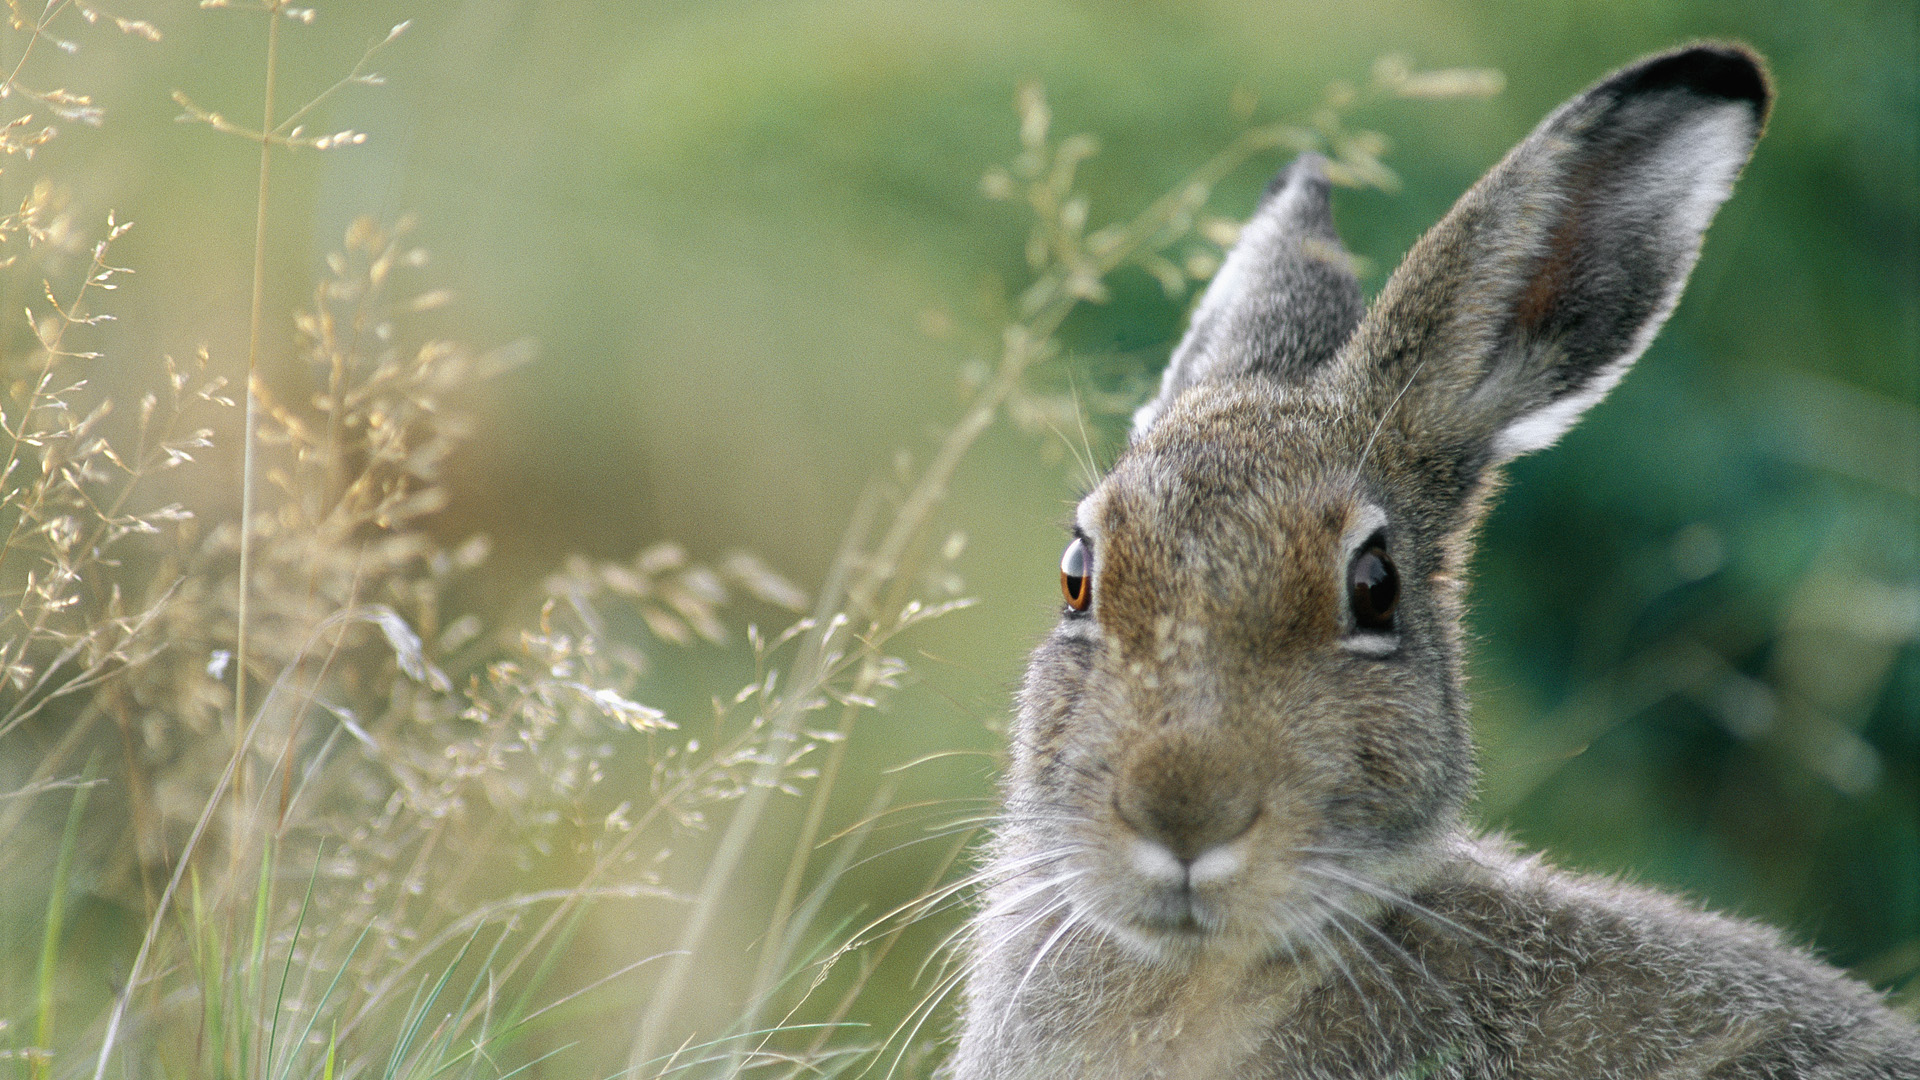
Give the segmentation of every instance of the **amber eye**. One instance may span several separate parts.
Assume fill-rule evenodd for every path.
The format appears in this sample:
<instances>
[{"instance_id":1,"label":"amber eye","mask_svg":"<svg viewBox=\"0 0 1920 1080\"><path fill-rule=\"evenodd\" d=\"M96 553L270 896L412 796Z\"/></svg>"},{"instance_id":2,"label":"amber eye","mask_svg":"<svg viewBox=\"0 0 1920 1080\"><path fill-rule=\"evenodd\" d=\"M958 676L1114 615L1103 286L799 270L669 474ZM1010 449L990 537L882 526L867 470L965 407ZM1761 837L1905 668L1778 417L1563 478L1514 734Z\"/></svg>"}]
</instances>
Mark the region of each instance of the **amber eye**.
<instances>
[{"instance_id":1,"label":"amber eye","mask_svg":"<svg viewBox=\"0 0 1920 1080\"><path fill-rule=\"evenodd\" d=\"M1356 629L1387 632L1393 629L1392 614L1398 599L1398 574L1385 549L1384 538L1376 533L1355 557L1350 567L1348 585L1351 609Z\"/></svg>"},{"instance_id":2,"label":"amber eye","mask_svg":"<svg viewBox=\"0 0 1920 1080\"><path fill-rule=\"evenodd\" d=\"M1069 608L1077 612L1085 612L1090 605L1092 596L1092 580L1090 574L1088 544L1083 538L1075 538L1064 551L1061 564L1061 586Z\"/></svg>"}]
</instances>

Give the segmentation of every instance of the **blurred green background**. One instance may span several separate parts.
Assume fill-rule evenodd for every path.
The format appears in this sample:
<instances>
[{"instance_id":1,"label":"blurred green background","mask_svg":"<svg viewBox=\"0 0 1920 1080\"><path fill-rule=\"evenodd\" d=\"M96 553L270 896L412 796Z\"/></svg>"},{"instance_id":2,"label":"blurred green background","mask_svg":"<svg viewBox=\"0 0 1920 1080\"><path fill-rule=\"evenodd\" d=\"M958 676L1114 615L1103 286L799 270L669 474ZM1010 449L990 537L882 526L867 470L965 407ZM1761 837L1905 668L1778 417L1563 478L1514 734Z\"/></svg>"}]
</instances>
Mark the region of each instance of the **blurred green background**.
<instances>
[{"instance_id":1,"label":"blurred green background","mask_svg":"<svg viewBox=\"0 0 1920 1080\"><path fill-rule=\"evenodd\" d=\"M490 533L496 552L471 604L492 611L522 603L569 552L619 559L666 538L705 556L744 546L808 588L818 583L861 489L902 451L923 457L963 400L962 369L994 354L1005 297L1025 286L1025 218L980 194L980 174L1018 152L1012 95L1024 79L1045 85L1059 132L1096 135L1103 151L1082 169L1097 224L1132 214L1225 144L1244 124L1299 116L1333 79L1362 80L1378 55L1403 52L1417 67L1486 66L1505 72L1507 91L1490 101L1386 104L1355 119L1388 135L1401 192L1341 192L1335 212L1373 292L1418 234L1552 106L1620 63L1695 37L1740 37L1768 56L1780 95L1768 136L1712 231L1683 303L1629 380L1554 450L1520 462L1484 537L1471 598L1484 820L1568 864L1655 882L1771 922L1912 1001L1920 959L1920 276L1914 3L1418 1L1332 5L1256 0L812 0L351 2L321 3L312 26L287 26L282 94L294 101L325 86L398 20L413 26L374 63L387 85L344 90L309 125L367 131L364 147L282 156L274 180L268 312L292 311L353 216L417 214L431 282L456 291L440 328L482 345L531 338L539 359L476 392L484 421L459 460L443 536ZM101 32L46 65L105 108L102 128L70 127L35 166L70 183L74 202L137 222L114 256L138 271L118 296L107 351L124 362L208 346L218 369L244 367L257 155L248 145L174 120L173 90L237 119L257 115L263 22L182 3L129 4L167 34L158 45ZM914 684L856 746L837 821L857 816L882 768L942 749L980 750L907 771L900 800L987 795L1009 692L1054 610L1060 520L1083 482L1063 434L1000 427L978 446L942 516L970 541L958 567L979 604L924 631ZM1157 373L1186 313L1147 275L1127 271L1108 304L1076 313L1039 384L1081 394L1095 455L1107 461L1123 442L1125 409ZM748 669L741 649L699 647L660 654L643 696L679 715L700 715ZM849 879L849 900L884 908L915 893L935 856L908 849L883 873ZM1242 217L1282 158L1274 154L1220 185L1214 209ZM784 868L751 871L737 903L748 912ZM291 321L270 321L272 357L290 354ZM268 380L297 392L305 375L279 359ZM131 365L105 378L144 388L154 372ZM217 475L237 476L236 439L226 437ZM231 480L196 496L231 500Z\"/></svg>"}]
</instances>

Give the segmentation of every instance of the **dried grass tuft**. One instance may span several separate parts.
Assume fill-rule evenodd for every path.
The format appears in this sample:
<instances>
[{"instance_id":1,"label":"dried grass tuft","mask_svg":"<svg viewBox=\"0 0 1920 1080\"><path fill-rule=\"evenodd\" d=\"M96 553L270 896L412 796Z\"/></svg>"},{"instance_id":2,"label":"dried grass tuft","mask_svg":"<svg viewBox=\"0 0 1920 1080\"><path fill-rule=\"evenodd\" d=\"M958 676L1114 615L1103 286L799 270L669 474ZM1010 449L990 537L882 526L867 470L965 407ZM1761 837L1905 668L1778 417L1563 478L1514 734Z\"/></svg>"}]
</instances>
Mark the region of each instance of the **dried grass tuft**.
<instances>
[{"instance_id":1,"label":"dried grass tuft","mask_svg":"<svg viewBox=\"0 0 1920 1080\"><path fill-rule=\"evenodd\" d=\"M547 580L533 626L497 626L456 599L489 552L484 536L445 546L423 527L446 504L445 465L474 426L462 403L470 388L529 359L524 344L482 350L422 333L419 316L451 299L429 283L407 222L354 221L295 323L294 355L261 350L259 282L271 251L258 247L249 386L230 388L207 353L165 362L129 418L90 387L88 343L124 270L108 258L127 222L88 229L50 178L0 223L5 274L43 284L0 358L12 390L0 416L9 451L1 475L0 757L31 736L35 767L0 797L0 873L24 873L42 858L23 823L38 805L65 799L69 824L47 904L45 957L57 957L70 868L83 868L93 897L127 912L140 931L107 961L115 986L93 1015L59 1015L45 974L28 1023L0 1013L0 1055L26 1062L28 1076L103 1074L292 1077L511 1076L552 1059L560 1076L600 1067L566 1059L547 1026L591 1004L633 1032L622 1075L843 1073L881 1063L911 1070L937 1054L922 1033L940 995L915 1003L891 1034L850 1024L853 1007L913 922L962 894L950 884L863 928L825 923L826 902L890 808L884 791L856 824L829 833L829 806L851 742L912 675L904 645L917 627L968 605L956 567L966 539L936 522L945 494L975 439L1005 415L1032 427L1078 421L1079 408L1029 384L1072 309L1106 299L1110 275L1137 267L1177 298L1216 268L1235 226L1206 212L1212 187L1254 153L1285 146L1329 151L1340 182L1390 186L1380 137L1347 125L1364 98L1483 91L1486 77L1410 70L1386 66L1365 93L1336 87L1306 123L1255 127L1138 216L1096 229L1075 176L1098 149L1088 136L1057 139L1039 87L1019 90L1020 156L983 178L983 192L1029 208L1032 277L960 417L924 465L869 493L828 576L809 594L748 552L705 562L668 543L623 562L570 561ZM688 978L714 955L713 931L777 797L803 804L798 833L776 838L786 863L739 1011L714 1023L681 1011ZM361 132L308 135L300 122L334 92L381 84L369 63L407 27L401 23L318 98L276 119L272 91L282 29L312 22L314 12L271 0L237 7L270 19L264 122L253 129L177 95L186 120L259 146L262 238L273 162L361 144ZM739 645L753 676L718 692L697 727L639 699L640 676L664 649ZM579 979L573 942L590 909L618 903L674 928L674 945ZM219 430L241 439L247 461L240 512L160 501L158 477L198 463ZM24 58L0 91L64 121L103 122L85 95L20 86L26 59L66 21L98 22L98 13L57 0L33 18L10 5ZM22 162L59 132L24 112L0 127L0 153ZM606 783L621 761L645 761L645 789L619 798ZM88 809L96 783L116 793L121 815ZM940 835L951 867L969 834L965 823ZM152 25L108 16L118 32L157 43ZM268 389L305 378L312 397L285 401ZM565 887L521 888L534 867Z\"/></svg>"}]
</instances>

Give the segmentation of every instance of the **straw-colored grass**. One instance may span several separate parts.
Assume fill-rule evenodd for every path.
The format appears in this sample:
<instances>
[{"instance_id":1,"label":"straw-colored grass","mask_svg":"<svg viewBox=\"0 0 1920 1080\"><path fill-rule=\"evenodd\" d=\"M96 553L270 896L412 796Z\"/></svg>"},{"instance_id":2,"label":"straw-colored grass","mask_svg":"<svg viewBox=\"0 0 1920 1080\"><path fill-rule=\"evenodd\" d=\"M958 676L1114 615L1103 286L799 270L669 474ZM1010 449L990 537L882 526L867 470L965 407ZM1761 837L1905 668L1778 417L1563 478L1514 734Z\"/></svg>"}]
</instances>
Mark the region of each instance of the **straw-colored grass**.
<instances>
[{"instance_id":1,"label":"straw-colored grass","mask_svg":"<svg viewBox=\"0 0 1920 1080\"><path fill-rule=\"evenodd\" d=\"M934 835L949 851L920 900L859 924L833 919L828 899L865 848L889 804L885 790L856 822L834 821L830 801L861 725L904 681L915 628L966 605L952 568L962 546L936 529L936 514L976 439L1007 415L1038 426L1077 420L1077 405L1034 389L1028 374L1055 355L1061 322L1129 267L1149 273L1177 300L1213 272L1234 225L1207 212L1212 187L1256 153L1281 147L1330 153L1340 182L1391 187L1379 137L1348 124L1364 99L1482 93L1498 81L1480 72L1417 73L1390 59L1363 89L1336 86L1304 122L1254 127L1133 218L1095 228L1075 174L1097 149L1087 136L1056 137L1039 87L1018 91L1019 157L985 174L983 194L1029 208L1031 281L999 335L1000 351L929 461L869 492L826 578L804 591L745 553L704 562L667 543L620 564L575 560L548 579L535 624L516 628L459 607L458 587L488 556L484 537L446 547L422 527L445 504L444 467L471 427L461 403L470 386L529 358L525 346L477 350L415 329L449 298L429 285L407 223L354 222L295 321L297 355L271 352L262 284L277 256L267 242L275 178L366 138L356 131L313 135L277 99L283 27L312 14L273 0L200 17L269 21L259 126L177 99L215 153L258 153L251 321L244 391L209 373L211 356L166 360L133 410L118 410L88 383L88 331L110 316L120 221L65 206L58 176L37 180L19 212L0 220L8 273L38 294L0 362L19 388L5 406L6 465L0 481L7 611L0 637L0 743L32 736L39 757L26 783L0 794L0 875L48 870L32 993L0 996L0 1056L29 1076L266 1078L919 1073L937 1058L944 993L937 954L904 958L935 973L925 997L882 1006L892 1029L859 1028L847 1019L916 920L952 909L978 883L955 873L974 822L962 816ZM804 804L750 961L749 989L720 1021L685 1012L686 987L713 958L715 925L749 858L765 855L770 804L785 796ZM746 638L753 678L717 689L697 739L634 694L649 653ZM193 467L218 432L243 443L240 512L230 520L160 499L166 472ZM672 928L666 943L585 973L575 939L594 909L627 905ZM33 116L111 124L78 92L28 90L15 70L0 98L33 103L0 136L13 169L56 133ZM94 971L62 980L77 877L128 912L130 925L92 948ZM36 18L13 9L24 54L94 17L57 0ZM65 815L50 862L21 824L45 806ZM644 760L646 791L618 802L602 788L610 769ZM302 366L310 401L277 400L264 373ZM368 66L402 23L320 98L379 82ZM517 892L512 866L564 873L564 886ZM619 1034L590 1048L570 1045L584 1018ZM117 29L166 47L151 26L117 19Z\"/></svg>"}]
</instances>

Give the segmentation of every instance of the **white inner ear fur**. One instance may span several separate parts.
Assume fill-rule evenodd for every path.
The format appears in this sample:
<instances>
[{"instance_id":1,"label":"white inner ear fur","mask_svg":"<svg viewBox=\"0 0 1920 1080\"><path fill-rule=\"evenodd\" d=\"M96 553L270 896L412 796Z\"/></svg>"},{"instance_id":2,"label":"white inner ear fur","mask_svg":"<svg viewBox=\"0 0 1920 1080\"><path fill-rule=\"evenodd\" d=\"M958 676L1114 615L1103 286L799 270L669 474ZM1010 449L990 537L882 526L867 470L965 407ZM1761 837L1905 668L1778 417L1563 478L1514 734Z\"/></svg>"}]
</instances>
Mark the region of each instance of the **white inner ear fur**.
<instances>
[{"instance_id":1,"label":"white inner ear fur","mask_svg":"<svg viewBox=\"0 0 1920 1080\"><path fill-rule=\"evenodd\" d=\"M1731 103L1705 109L1675 128L1666 140L1632 169L1632 179L1624 188L1638 205L1618 206L1614 213L1628 221L1643 223L1677 258L1661 301L1634 334L1629 347L1621 356L1599 369L1575 390L1513 420L1494 438L1493 456L1500 461L1550 446L1587 410L1611 390L1643 352L1674 309L1699 253L1704 233L1750 155L1756 135L1753 114L1747 104Z\"/></svg>"},{"instance_id":2,"label":"white inner ear fur","mask_svg":"<svg viewBox=\"0 0 1920 1080\"><path fill-rule=\"evenodd\" d=\"M1384 510L1373 504L1367 503L1356 506L1343 536L1340 560L1336 569L1343 606L1342 618L1346 618L1345 601L1348 570L1361 545L1386 526L1388 519ZM1398 648L1398 634L1393 632L1365 631L1349 628L1340 641L1342 649L1363 655L1378 656L1390 654Z\"/></svg>"}]
</instances>

